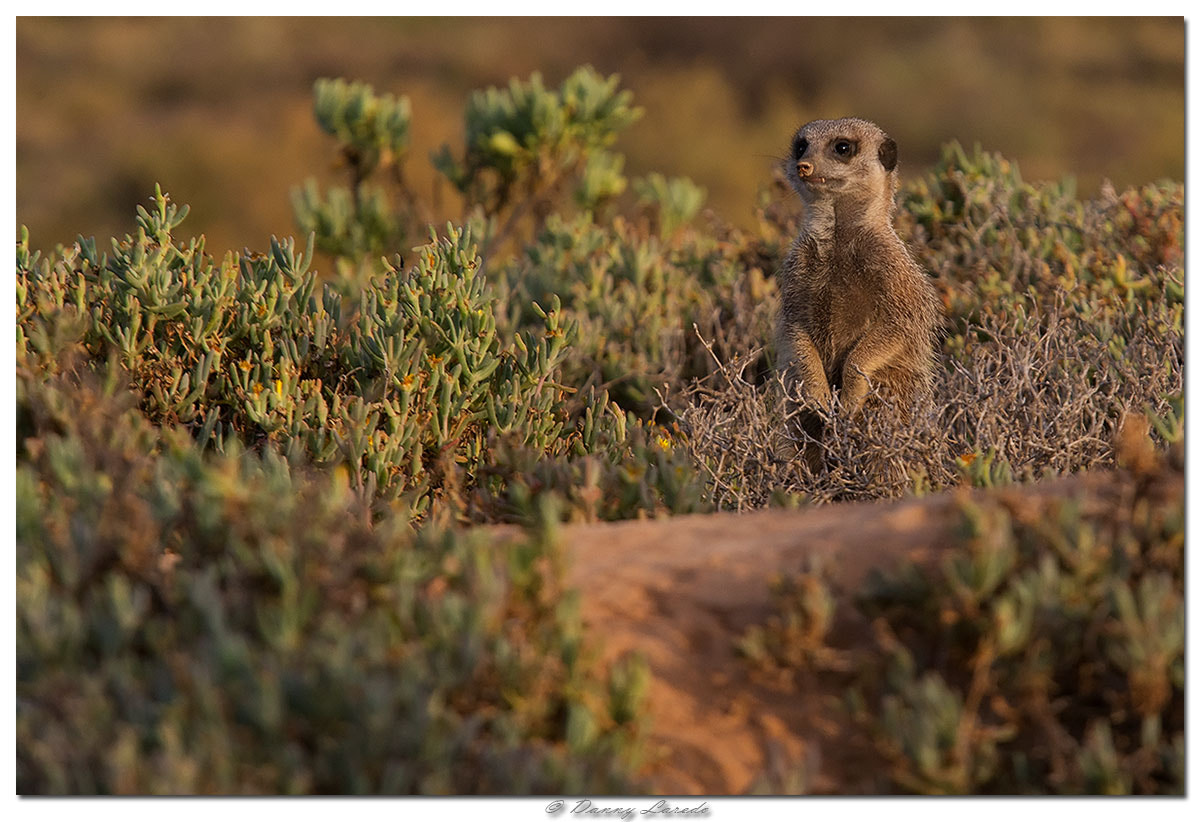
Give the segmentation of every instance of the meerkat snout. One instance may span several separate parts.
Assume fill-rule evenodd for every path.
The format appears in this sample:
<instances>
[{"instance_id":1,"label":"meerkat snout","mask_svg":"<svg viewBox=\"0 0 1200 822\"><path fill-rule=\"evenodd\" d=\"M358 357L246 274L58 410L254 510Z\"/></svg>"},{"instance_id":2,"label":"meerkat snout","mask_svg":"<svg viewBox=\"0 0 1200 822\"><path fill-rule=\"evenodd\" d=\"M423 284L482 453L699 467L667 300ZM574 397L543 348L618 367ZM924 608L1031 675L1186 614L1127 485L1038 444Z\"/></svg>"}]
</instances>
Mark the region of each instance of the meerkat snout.
<instances>
[{"instance_id":1,"label":"meerkat snout","mask_svg":"<svg viewBox=\"0 0 1200 822\"><path fill-rule=\"evenodd\" d=\"M797 174L802 178L807 177L813 173L814 167L812 163L807 161L801 161L796 164Z\"/></svg>"}]
</instances>

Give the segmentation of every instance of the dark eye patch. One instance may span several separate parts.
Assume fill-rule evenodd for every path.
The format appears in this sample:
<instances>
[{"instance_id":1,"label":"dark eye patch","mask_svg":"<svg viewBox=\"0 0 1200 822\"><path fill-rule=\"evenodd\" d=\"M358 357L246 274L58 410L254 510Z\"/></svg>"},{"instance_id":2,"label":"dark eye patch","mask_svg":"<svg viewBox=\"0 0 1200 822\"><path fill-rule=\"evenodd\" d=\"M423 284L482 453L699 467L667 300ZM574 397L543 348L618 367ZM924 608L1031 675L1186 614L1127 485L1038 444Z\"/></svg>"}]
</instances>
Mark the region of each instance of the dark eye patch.
<instances>
[{"instance_id":1,"label":"dark eye patch","mask_svg":"<svg viewBox=\"0 0 1200 822\"><path fill-rule=\"evenodd\" d=\"M793 161L801 158L807 150L808 146L808 140L798 135L793 139L792 154Z\"/></svg>"},{"instance_id":2,"label":"dark eye patch","mask_svg":"<svg viewBox=\"0 0 1200 822\"><path fill-rule=\"evenodd\" d=\"M833 142L832 147L833 152L836 158L842 160L848 160L856 155L858 150L857 142L843 138L838 138Z\"/></svg>"}]
</instances>

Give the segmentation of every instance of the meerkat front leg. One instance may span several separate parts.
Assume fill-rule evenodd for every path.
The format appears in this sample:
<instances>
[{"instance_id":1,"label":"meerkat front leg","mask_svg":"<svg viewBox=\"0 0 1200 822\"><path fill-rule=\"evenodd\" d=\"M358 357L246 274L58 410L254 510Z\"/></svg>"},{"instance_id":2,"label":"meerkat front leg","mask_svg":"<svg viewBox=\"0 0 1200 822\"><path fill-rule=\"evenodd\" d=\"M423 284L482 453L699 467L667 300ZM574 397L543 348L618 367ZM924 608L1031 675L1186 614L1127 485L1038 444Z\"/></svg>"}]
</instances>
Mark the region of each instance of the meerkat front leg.
<instances>
[{"instance_id":1,"label":"meerkat front leg","mask_svg":"<svg viewBox=\"0 0 1200 822\"><path fill-rule=\"evenodd\" d=\"M828 410L831 406L831 393L820 356L809 334L802 329L792 324L786 324L782 330L779 347L784 367L802 382L802 391L805 398L811 404L823 410Z\"/></svg>"},{"instance_id":2,"label":"meerkat front leg","mask_svg":"<svg viewBox=\"0 0 1200 822\"><path fill-rule=\"evenodd\" d=\"M882 326L875 326L854 347L847 356L843 366L842 383L839 399L847 417L852 418L859 413L867 393L871 376L892 361L904 349L904 339L892 329Z\"/></svg>"}]
</instances>

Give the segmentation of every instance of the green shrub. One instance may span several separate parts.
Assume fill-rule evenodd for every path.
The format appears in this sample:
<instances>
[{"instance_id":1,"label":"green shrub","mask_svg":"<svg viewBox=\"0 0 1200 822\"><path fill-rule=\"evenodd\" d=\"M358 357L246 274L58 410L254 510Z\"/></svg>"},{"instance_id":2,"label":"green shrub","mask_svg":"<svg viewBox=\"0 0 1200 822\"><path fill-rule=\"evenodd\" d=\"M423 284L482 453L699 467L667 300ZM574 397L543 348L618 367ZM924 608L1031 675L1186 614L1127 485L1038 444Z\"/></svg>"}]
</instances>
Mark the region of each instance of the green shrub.
<instances>
[{"instance_id":1,"label":"green shrub","mask_svg":"<svg viewBox=\"0 0 1200 822\"><path fill-rule=\"evenodd\" d=\"M293 211L303 234L314 236L319 249L335 257L359 260L368 255L378 255L396 247L415 227L416 213L402 214L394 208L388 191L379 182L367 182L378 171L388 175L404 202L411 200L403 172L403 162L409 148L411 125L411 104L406 96L376 95L370 85L322 78L314 84L314 116L323 131L338 139L341 158L350 176L350 187L334 187L323 197L315 180L311 179L292 192Z\"/></svg>"},{"instance_id":2,"label":"green shrub","mask_svg":"<svg viewBox=\"0 0 1200 822\"><path fill-rule=\"evenodd\" d=\"M561 299L565 316L577 322L579 331L564 360L563 382L573 385L603 386L621 406L648 419L666 396L678 395L692 380L709 375L717 365L703 344L702 337L719 339L722 354L758 345L769 330L769 302L754 303L754 292L774 294L759 272L743 272L731 248L695 234L665 240L619 218L608 227L598 226L584 216L569 220L551 217L534 245L500 271L498 293L509 306L521 306L556 296ZM526 327L535 317L514 311L508 319L514 328Z\"/></svg>"},{"instance_id":3,"label":"green shrub","mask_svg":"<svg viewBox=\"0 0 1200 822\"><path fill-rule=\"evenodd\" d=\"M398 261L370 279L351 310L331 287L320 287L308 268L311 252L297 254L291 242L272 242L270 254L228 255L218 261L206 253L201 240L177 241L171 232L185 215L158 193L153 211L140 210L138 234L114 243L111 257L84 240L54 260L31 254L24 239L18 253L18 361L29 352L28 340L77 328L82 345L99 360L113 352L143 397L143 408L153 421L187 423L202 444L212 442L219 451L234 438L245 444L271 443L293 458L303 457L320 465L348 464L355 486L403 503L419 515L443 486L448 465L472 472L482 460L484 435L510 436L544 453L563 448L559 438L564 421L552 378L573 327L560 324L557 309L540 310L541 333L499 337L470 235L450 227L447 236L418 250L416 264L405 273ZM53 361L55 344L46 343L40 357Z\"/></svg>"},{"instance_id":4,"label":"green shrub","mask_svg":"<svg viewBox=\"0 0 1200 822\"><path fill-rule=\"evenodd\" d=\"M872 572L853 604L859 622L874 624L877 641L868 648L830 648L825 635L834 618L827 584L811 573L775 586L779 616L747 635L742 647L751 660L776 671L823 670L851 678L845 718L858 717L891 770L888 790L936 794L997 793L1183 793L1184 716L1184 504L1181 449L1156 453L1148 441L1131 437L1134 452L1123 457L1137 467L1119 473L1110 490L1064 497L1039 506L1014 495L960 498L958 536L935 563Z\"/></svg>"},{"instance_id":5,"label":"green shrub","mask_svg":"<svg viewBox=\"0 0 1200 822\"><path fill-rule=\"evenodd\" d=\"M434 165L489 223L486 246L489 251L510 237L527 215L533 218L534 232L573 189L586 204L594 205L624 188L617 156L603 153L623 130L640 118L643 111L631 105L632 93L618 89L619 76L603 77L589 66L575 70L556 90L547 89L536 72L526 81L512 80L507 89L490 88L473 94L465 110L465 145L457 154L446 144L432 157Z\"/></svg>"},{"instance_id":6,"label":"green shrub","mask_svg":"<svg viewBox=\"0 0 1200 822\"><path fill-rule=\"evenodd\" d=\"M432 527L413 534L405 517L375 518L350 488L345 471L316 475L294 469L271 448L256 457L231 440L224 456L203 455L182 432L148 424L126 394L65 373L41 379L18 370L18 421L22 436L17 477L17 595L18 793L563 793L626 791L637 740L634 718L644 679L627 662L600 678L582 634L575 595L562 589L562 549L547 530L513 540L500 552L485 534L463 535Z\"/></svg>"},{"instance_id":7,"label":"green shrub","mask_svg":"<svg viewBox=\"0 0 1200 822\"><path fill-rule=\"evenodd\" d=\"M644 207L654 210L663 235L671 236L698 213L706 195L706 191L686 178L667 178L657 173L652 173L645 178L635 181L634 185L639 201Z\"/></svg>"}]
</instances>

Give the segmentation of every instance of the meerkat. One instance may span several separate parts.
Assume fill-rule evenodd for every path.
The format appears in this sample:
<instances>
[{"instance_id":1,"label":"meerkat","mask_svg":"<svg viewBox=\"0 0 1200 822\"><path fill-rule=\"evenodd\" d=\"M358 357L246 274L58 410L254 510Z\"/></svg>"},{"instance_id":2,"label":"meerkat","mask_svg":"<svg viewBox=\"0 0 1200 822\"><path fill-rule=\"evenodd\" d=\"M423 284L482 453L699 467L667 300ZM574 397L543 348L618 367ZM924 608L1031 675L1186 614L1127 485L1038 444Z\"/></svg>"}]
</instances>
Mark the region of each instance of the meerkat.
<instances>
[{"instance_id":1,"label":"meerkat","mask_svg":"<svg viewBox=\"0 0 1200 822\"><path fill-rule=\"evenodd\" d=\"M832 413L835 391L840 415L852 418L862 413L870 387L877 386L903 414L932 387L934 333L941 313L936 291L893 228L898 160L896 143L875 124L858 118L811 121L795 132L785 172L804 205L800 230L777 277L782 299L775 331L779 366L787 382L799 381L804 410L800 423L818 441L823 427L820 416Z\"/></svg>"}]
</instances>

